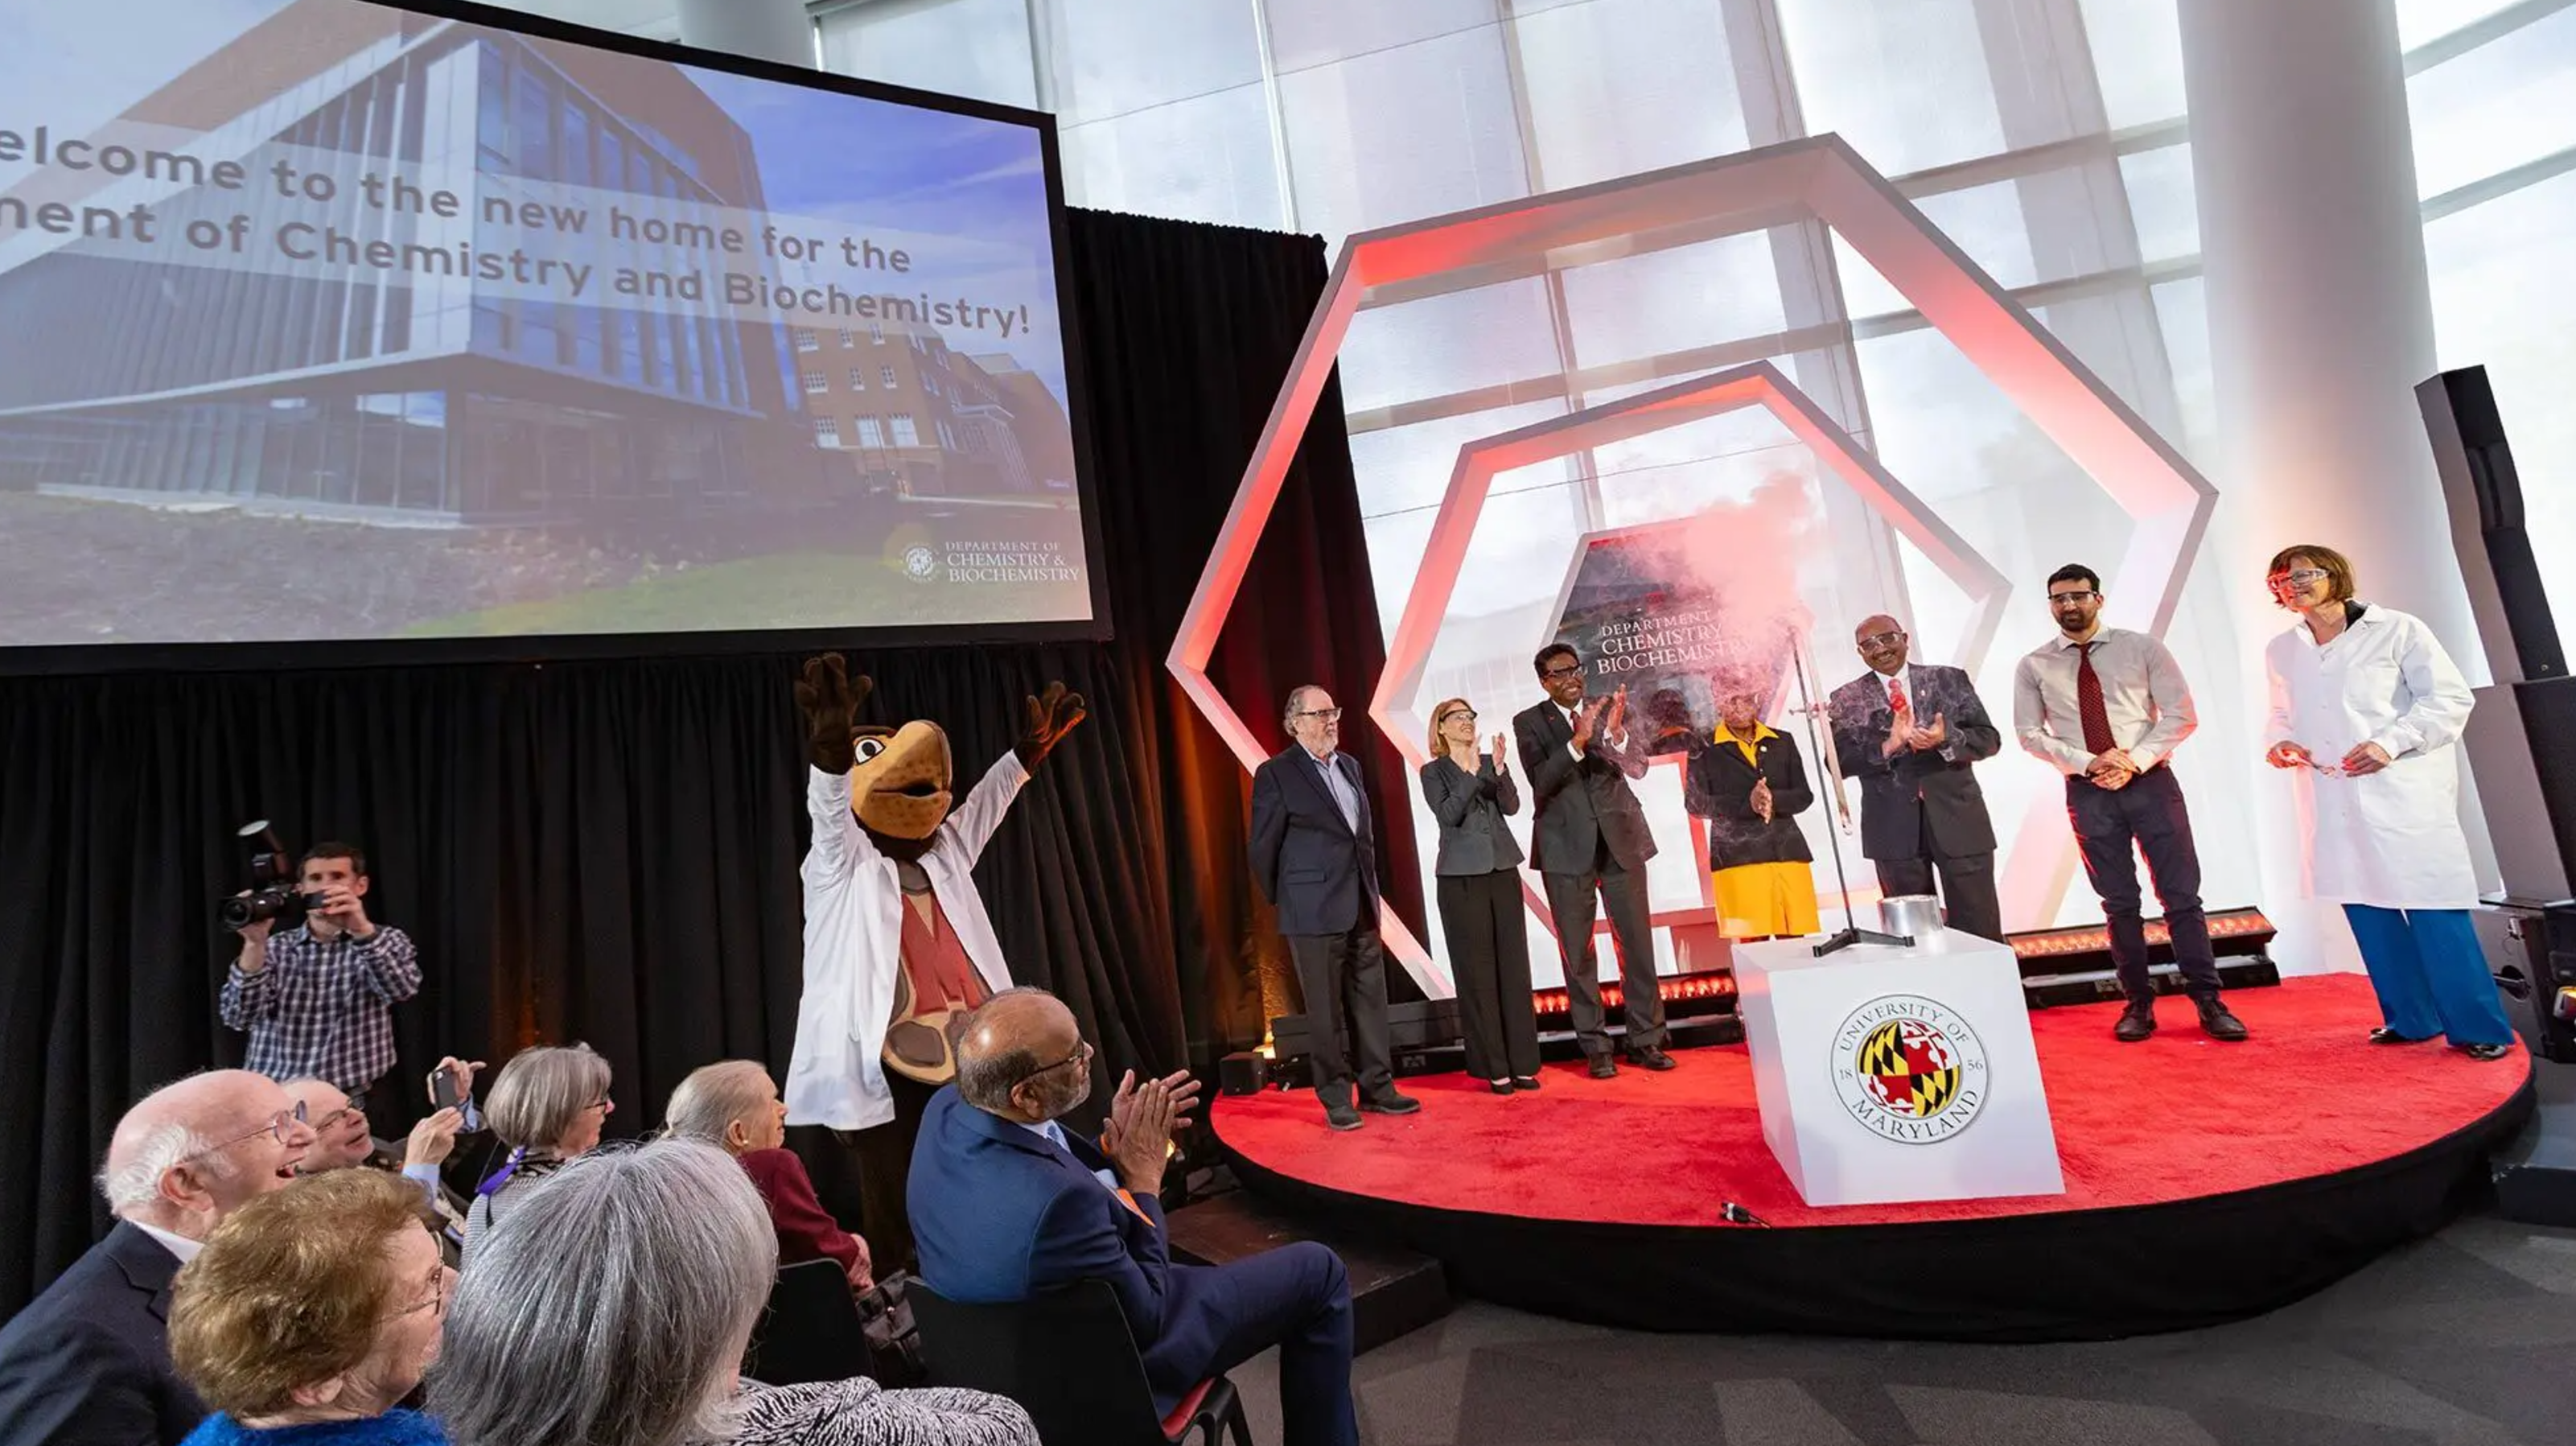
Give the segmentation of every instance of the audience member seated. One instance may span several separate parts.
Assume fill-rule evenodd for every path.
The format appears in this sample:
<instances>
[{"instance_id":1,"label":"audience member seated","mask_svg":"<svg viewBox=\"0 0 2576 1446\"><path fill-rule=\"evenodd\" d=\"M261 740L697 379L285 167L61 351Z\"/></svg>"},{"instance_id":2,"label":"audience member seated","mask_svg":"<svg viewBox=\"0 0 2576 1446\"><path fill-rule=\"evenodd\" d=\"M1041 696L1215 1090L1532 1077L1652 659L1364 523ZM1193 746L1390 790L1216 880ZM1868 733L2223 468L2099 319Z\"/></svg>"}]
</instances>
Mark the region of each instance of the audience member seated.
<instances>
[{"instance_id":1,"label":"audience member seated","mask_svg":"<svg viewBox=\"0 0 2576 1446\"><path fill-rule=\"evenodd\" d=\"M673 1093L666 1109L666 1133L713 1143L735 1157L763 1195L777 1236L782 1266L828 1257L840 1264L855 1291L872 1287L871 1261L865 1242L845 1231L821 1204L802 1159L784 1147L786 1110L775 1081L757 1061L731 1060L705 1066L690 1073Z\"/></svg>"},{"instance_id":2,"label":"audience member seated","mask_svg":"<svg viewBox=\"0 0 2576 1446\"><path fill-rule=\"evenodd\" d=\"M286 1082L287 1091L305 1111L317 1139L300 1167L304 1175L361 1167L399 1174L419 1186L424 1213L437 1222L443 1256L450 1265L460 1264L465 1206L441 1179L441 1168L455 1148L464 1117L456 1108L439 1109L416 1123L398 1154L390 1144L373 1136L364 1106L327 1081L310 1077Z\"/></svg>"},{"instance_id":3,"label":"audience member seated","mask_svg":"<svg viewBox=\"0 0 2576 1446\"><path fill-rule=\"evenodd\" d=\"M694 1139L667 1139L603 1151L566 1163L499 1217L478 1242L475 1265L461 1279L428 1403L456 1446L672 1446L713 1441L752 1446L1037 1446L1026 1412L999 1396L956 1390L886 1391L866 1378L772 1389L739 1380L737 1371L777 1272L777 1240L751 1179L720 1150Z\"/></svg>"},{"instance_id":4,"label":"audience member seated","mask_svg":"<svg viewBox=\"0 0 2576 1446\"><path fill-rule=\"evenodd\" d=\"M509 1060L500 1071L482 1111L497 1141L511 1151L501 1166L478 1186L475 1200L469 1205L463 1245L464 1260L471 1265L479 1238L534 1182L597 1146L605 1120L613 1111L610 1064L585 1044L528 1048Z\"/></svg>"},{"instance_id":5,"label":"audience member seated","mask_svg":"<svg viewBox=\"0 0 2576 1446\"><path fill-rule=\"evenodd\" d=\"M1131 1071L1119 1086L1097 1146L1057 1123L1090 1093L1092 1052L1068 1009L1044 991L1022 988L999 993L969 1017L957 1052L958 1078L930 1101L915 1148L907 1190L923 1280L939 1294L964 1303L1011 1303L1053 1286L1097 1277L1114 1286L1162 1413L1199 1383L1278 1345L1284 1434L1290 1446L1351 1446L1357 1435L1350 1385L1352 1314L1345 1266L1326 1246L1305 1241L1216 1268L1171 1264L1159 1199L1173 1126L1184 1121L1198 1087L1183 1074L1137 1084Z\"/></svg>"},{"instance_id":6,"label":"audience member seated","mask_svg":"<svg viewBox=\"0 0 2576 1446\"><path fill-rule=\"evenodd\" d=\"M100 1183L118 1225L0 1331L0 1441L10 1446L176 1446L206 1417L206 1407L172 1368L165 1328L172 1279L225 1218L260 1195L288 1185L314 1137L283 1090L267 1077L243 1071L215 1071L187 1078L149 1095L125 1114L113 1134Z\"/></svg>"},{"instance_id":7,"label":"audience member seated","mask_svg":"<svg viewBox=\"0 0 2576 1446\"><path fill-rule=\"evenodd\" d=\"M187 1440L193 1446L433 1446L445 1439L431 1418L400 1407L438 1353L445 1308L455 1277L423 1222L418 1189L389 1173L342 1168L255 1200L230 1216L176 1278L169 1319L170 1351L179 1373L214 1412Z\"/></svg>"}]
</instances>

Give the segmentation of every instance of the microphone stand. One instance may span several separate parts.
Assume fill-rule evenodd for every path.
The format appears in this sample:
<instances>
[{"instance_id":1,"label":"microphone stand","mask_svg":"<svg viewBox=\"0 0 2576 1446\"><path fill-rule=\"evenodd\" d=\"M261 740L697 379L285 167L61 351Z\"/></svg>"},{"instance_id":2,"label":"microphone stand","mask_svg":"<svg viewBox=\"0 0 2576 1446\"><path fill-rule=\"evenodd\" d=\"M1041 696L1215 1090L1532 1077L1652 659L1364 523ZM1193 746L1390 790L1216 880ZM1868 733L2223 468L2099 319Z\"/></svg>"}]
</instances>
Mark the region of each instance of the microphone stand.
<instances>
[{"instance_id":1,"label":"microphone stand","mask_svg":"<svg viewBox=\"0 0 2576 1446\"><path fill-rule=\"evenodd\" d=\"M1805 715L1816 754L1825 776L1833 780L1836 812L1847 826L1849 815L1827 707L1815 702L1806 665L1806 639L1801 635L1792 647L1792 666L1796 676L1801 706L1798 711ZM1846 919L1844 927L1813 947L1813 956L1822 957L1858 944L1879 944L1910 948L1916 940L1910 935L1893 935L1859 927L1839 842L1840 828L1828 828L1828 840Z\"/></svg>"}]
</instances>

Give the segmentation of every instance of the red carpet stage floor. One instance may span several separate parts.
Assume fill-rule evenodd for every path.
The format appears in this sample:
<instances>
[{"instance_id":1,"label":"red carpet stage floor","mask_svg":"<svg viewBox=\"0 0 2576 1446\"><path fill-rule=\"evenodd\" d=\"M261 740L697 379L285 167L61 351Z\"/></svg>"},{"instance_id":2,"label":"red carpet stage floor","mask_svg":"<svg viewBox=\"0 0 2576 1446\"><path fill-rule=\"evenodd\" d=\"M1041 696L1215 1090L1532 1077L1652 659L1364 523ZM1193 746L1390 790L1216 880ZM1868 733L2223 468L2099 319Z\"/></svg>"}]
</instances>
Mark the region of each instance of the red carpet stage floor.
<instances>
[{"instance_id":1,"label":"red carpet stage floor","mask_svg":"<svg viewBox=\"0 0 2576 1446\"><path fill-rule=\"evenodd\" d=\"M2068 1188L2064 1196L1818 1209L1804 1206L1764 1143L1743 1046L1680 1051L1678 1071L1593 1081L1574 1063L1546 1069L1541 1093L1499 1097L1456 1073L1404 1081L1425 1109L1334 1135L1308 1089L1219 1099L1211 1125L1247 1183L1266 1194L1439 1256L1461 1289L1506 1303L1609 1323L1683 1329L1775 1328L1971 1339L2089 1338L2205 1324L2281 1305L2442 1224L2483 1187L2486 1151L2508 1139L2530 1106L2528 1058L2481 1064L2438 1044L2375 1048L2363 1038L2379 1017L2366 979L2337 974L2229 996L2255 1038L2233 1046L2206 1039L2186 999L2163 1000L2158 1035L2133 1046L2109 1038L2116 1005L2042 1010L2031 1016ZM1732 1200L1774 1228L1725 1226L1718 1211Z\"/></svg>"}]
</instances>

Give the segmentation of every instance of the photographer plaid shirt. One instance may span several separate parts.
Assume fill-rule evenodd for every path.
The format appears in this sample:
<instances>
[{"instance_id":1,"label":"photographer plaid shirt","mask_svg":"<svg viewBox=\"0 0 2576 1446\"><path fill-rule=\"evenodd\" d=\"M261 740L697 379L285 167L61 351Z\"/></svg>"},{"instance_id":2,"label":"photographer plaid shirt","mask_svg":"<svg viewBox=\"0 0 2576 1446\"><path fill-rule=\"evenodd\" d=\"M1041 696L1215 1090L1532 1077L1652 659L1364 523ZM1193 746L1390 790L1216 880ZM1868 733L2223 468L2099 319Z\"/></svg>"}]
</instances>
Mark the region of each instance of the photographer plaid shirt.
<instances>
[{"instance_id":1,"label":"photographer plaid shirt","mask_svg":"<svg viewBox=\"0 0 2576 1446\"><path fill-rule=\"evenodd\" d=\"M343 934L324 941L301 925L267 941L265 968L248 974L235 962L221 994L220 1013L225 1026L251 1034L244 1068L280 1081L309 1076L324 1079L350 1094L358 1094L393 1067L396 1058L389 1005L411 998L422 983L415 947L402 930L382 925L364 942Z\"/></svg>"}]
</instances>

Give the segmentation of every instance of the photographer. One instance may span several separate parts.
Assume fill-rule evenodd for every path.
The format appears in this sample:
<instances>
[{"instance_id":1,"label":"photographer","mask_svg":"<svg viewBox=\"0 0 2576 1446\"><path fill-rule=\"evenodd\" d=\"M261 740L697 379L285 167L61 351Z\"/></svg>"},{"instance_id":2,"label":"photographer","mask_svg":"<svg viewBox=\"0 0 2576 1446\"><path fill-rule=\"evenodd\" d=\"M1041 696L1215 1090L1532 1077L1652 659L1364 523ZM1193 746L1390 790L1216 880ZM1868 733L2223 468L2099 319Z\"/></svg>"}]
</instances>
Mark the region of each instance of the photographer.
<instances>
[{"instance_id":1,"label":"photographer","mask_svg":"<svg viewBox=\"0 0 2576 1446\"><path fill-rule=\"evenodd\" d=\"M422 980L413 944L399 929L374 924L362 904L369 885L362 854L350 844L321 843L304 853L298 888L305 903L304 922L271 938L275 918L259 918L236 927L242 947L221 994L220 1015L225 1026L251 1035L244 1067L277 1080L310 1077L329 1081L362 1106L368 1088L392 1066L396 1057L389 1006L414 996Z\"/></svg>"}]
</instances>

